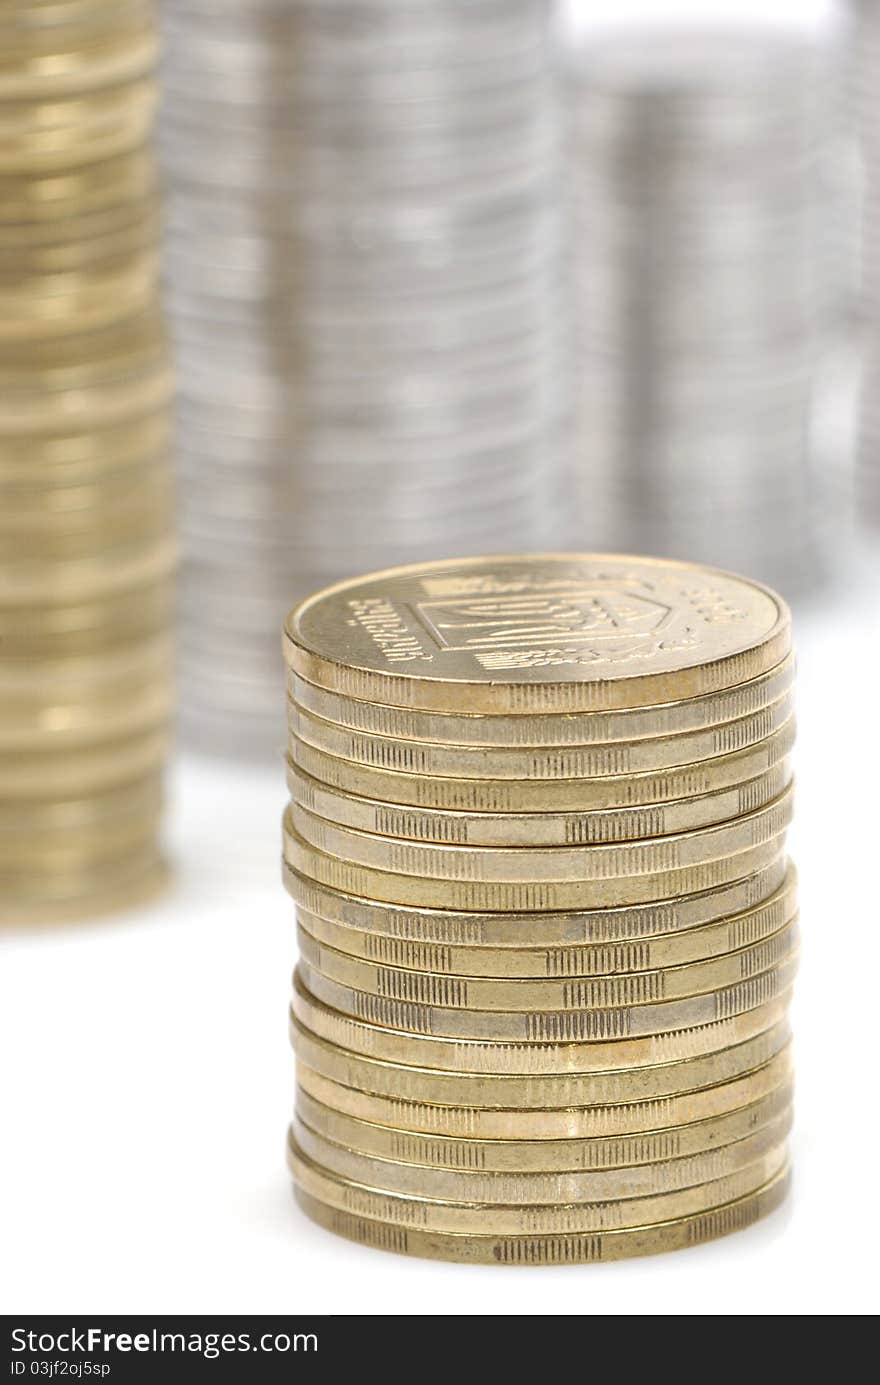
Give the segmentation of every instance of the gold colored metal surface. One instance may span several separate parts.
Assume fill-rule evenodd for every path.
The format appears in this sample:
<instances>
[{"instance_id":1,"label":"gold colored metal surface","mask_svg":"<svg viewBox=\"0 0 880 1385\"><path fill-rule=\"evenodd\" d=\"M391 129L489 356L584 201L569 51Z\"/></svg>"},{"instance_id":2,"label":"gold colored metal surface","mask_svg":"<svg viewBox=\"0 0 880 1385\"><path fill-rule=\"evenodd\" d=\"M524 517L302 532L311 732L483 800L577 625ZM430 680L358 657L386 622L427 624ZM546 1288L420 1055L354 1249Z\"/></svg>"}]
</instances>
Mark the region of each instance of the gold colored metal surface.
<instances>
[{"instance_id":1,"label":"gold colored metal surface","mask_svg":"<svg viewBox=\"0 0 880 1385\"><path fill-rule=\"evenodd\" d=\"M64 172L37 177L4 178L0 184L0 223L9 237L12 227L19 236L24 225L33 225L35 236L48 235L50 229L68 226L78 221L87 235L90 229L89 218L108 215L121 205L128 207L134 202L140 203L156 191L158 181L151 150L146 146L112 160L72 167Z\"/></svg>"},{"instance_id":2,"label":"gold colored metal surface","mask_svg":"<svg viewBox=\"0 0 880 1385\"><path fill-rule=\"evenodd\" d=\"M486 883L549 883L573 880L584 882L661 875L671 871L709 864L781 837L790 824L793 810L793 789L789 786L771 803L723 823L685 833L642 840L580 845L487 847L417 841L340 826L294 802L288 810L286 824L291 834L326 854L384 872L423 876L431 879Z\"/></svg>"},{"instance_id":3,"label":"gold colored metal surface","mask_svg":"<svg viewBox=\"0 0 880 1385\"><path fill-rule=\"evenodd\" d=\"M157 840L163 805L162 778L171 710L170 620L175 551L168 444L171 376L159 291L160 210L151 140L157 93L153 70L157 51L152 5L142 0L7 0L0 14L0 549L0 920L5 925L57 922L125 907L149 896L167 877Z\"/></svg>"},{"instance_id":4,"label":"gold colored metal surface","mask_svg":"<svg viewBox=\"0 0 880 1385\"><path fill-rule=\"evenodd\" d=\"M444 810L496 813L588 811L650 805L698 796L741 785L771 769L791 753L796 733L793 717L773 735L751 747L692 765L664 770L598 778L531 780L466 779L414 774L359 764L327 753L293 737L289 747L291 761L311 777L349 793L393 803Z\"/></svg>"},{"instance_id":5,"label":"gold colored metal surface","mask_svg":"<svg viewBox=\"0 0 880 1385\"><path fill-rule=\"evenodd\" d=\"M100 870L67 878L62 889L56 882L35 881L29 891L6 892L0 907L0 927L14 927L52 925L86 918L93 919L141 905L163 890L169 881L168 864L152 842L147 849L136 854L126 853L125 870L111 871L105 864Z\"/></svg>"},{"instance_id":6,"label":"gold colored metal surface","mask_svg":"<svg viewBox=\"0 0 880 1385\"><path fill-rule=\"evenodd\" d=\"M171 711L171 669L169 664L145 684L116 692L111 698L94 695L87 701L74 694L66 704L61 701L32 709L37 714L27 719L13 716L8 706L0 706L0 756L5 749L20 753L32 749L39 752L50 736L59 755L72 745L85 745L166 724Z\"/></svg>"},{"instance_id":7,"label":"gold colored metal surface","mask_svg":"<svg viewBox=\"0 0 880 1385\"><path fill-rule=\"evenodd\" d=\"M536 1143L547 1141L615 1141L626 1138L649 1140L678 1126L700 1124L739 1112L790 1084L787 1076L757 1072L726 1086L706 1088L696 1092L649 1101L606 1106L498 1107L481 1104L474 1107L445 1106L427 1099L402 1102L384 1096L340 1086L304 1067L300 1079L301 1088L322 1104L330 1104L348 1116L418 1134L444 1137Z\"/></svg>"},{"instance_id":8,"label":"gold colored metal surface","mask_svg":"<svg viewBox=\"0 0 880 1385\"><path fill-rule=\"evenodd\" d=\"M707 924L729 920L770 900L786 879L794 881L794 871L785 857L780 855L764 868L744 879L697 894L650 902L643 905L606 910L502 914L403 908L334 890L285 867L284 882L298 908L336 923L375 935L443 945L503 946L560 946L627 942L687 932Z\"/></svg>"},{"instance_id":9,"label":"gold colored metal surface","mask_svg":"<svg viewBox=\"0 0 880 1385\"><path fill-rule=\"evenodd\" d=\"M462 1203L551 1206L593 1201L634 1199L679 1191L736 1174L781 1145L791 1130L792 1116L790 1108L774 1122L732 1144L716 1147L702 1154L619 1169L595 1171L501 1173L423 1166L385 1157L381 1158L355 1151L327 1138L324 1134L298 1117L291 1128L290 1145L314 1164L347 1181L380 1188L404 1196Z\"/></svg>"},{"instance_id":10,"label":"gold colored metal surface","mask_svg":"<svg viewBox=\"0 0 880 1385\"><path fill-rule=\"evenodd\" d=\"M724 822L761 807L778 797L792 781L791 760L784 759L761 775L741 785L710 794L643 807L560 813L454 813L382 802L330 788L289 764L288 784L295 803L316 816L341 827L413 841L492 847L534 847L583 845L630 841L670 835Z\"/></svg>"},{"instance_id":11,"label":"gold colored metal surface","mask_svg":"<svg viewBox=\"0 0 880 1385\"><path fill-rule=\"evenodd\" d=\"M537 980L511 980L405 970L364 961L321 944L301 926L297 932L301 960L331 980L374 996L446 1008L487 1010L598 1009L623 1007L642 1002L658 1003L720 990L783 963L798 949L798 926L791 922L767 939L724 956L661 970L649 970L624 974Z\"/></svg>"},{"instance_id":12,"label":"gold colored metal surface","mask_svg":"<svg viewBox=\"0 0 880 1385\"><path fill-rule=\"evenodd\" d=\"M52 51L51 45L31 55L8 49L0 63L0 100L28 100L55 99L63 93L83 92L122 83L135 81L153 69L158 53L157 41L151 27L137 26L131 33L88 45L73 45Z\"/></svg>"},{"instance_id":13,"label":"gold colored metal surface","mask_svg":"<svg viewBox=\"0 0 880 1385\"><path fill-rule=\"evenodd\" d=\"M173 573L162 579L126 590L110 592L82 604L53 606L34 604L6 607L0 604L0 637L7 660L3 676L4 685L14 697L27 678L31 690L42 679L44 688L51 686L53 670L66 673L59 665L81 664L90 659L98 669L122 649L131 648L132 632L139 632L144 642L150 642L168 631L173 599Z\"/></svg>"},{"instance_id":14,"label":"gold colored metal surface","mask_svg":"<svg viewBox=\"0 0 880 1385\"><path fill-rule=\"evenodd\" d=\"M102 547L89 557L49 563L32 559L6 564L0 572L0 606L54 604L61 604L59 597L63 595L64 605L112 594L165 578L175 569L177 554L176 543L169 537L130 544Z\"/></svg>"},{"instance_id":15,"label":"gold colored metal surface","mask_svg":"<svg viewBox=\"0 0 880 1385\"><path fill-rule=\"evenodd\" d=\"M336 982L301 959L298 967L305 986L320 1000L343 1013L370 1020L384 1027L438 1037L531 1043L563 1039L584 1042L637 1038L698 1027L757 1008L789 990L798 969L796 952L779 965L708 994L638 1005L524 1012L457 1009L369 994Z\"/></svg>"},{"instance_id":16,"label":"gold colored metal surface","mask_svg":"<svg viewBox=\"0 0 880 1385\"><path fill-rule=\"evenodd\" d=\"M32 487L37 474L59 494L67 487L101 482L118 471L145 461L166 468L170 425L166 412L162 409L105 429L74 429L44 436L20 437L12 441L5 439L0 450L0 483L11 488L21 486Z\"/></svg>"},{"instance_id":17,"label":"gold colored metal surface","mask_svg":"<svg viewBox=\"0 0 880 1385\"><path fill-rule=\"evenodd\" d=\"M377 1157L428 1169L508 1174L582 1171L638 1168L697 1156L740 1141L782 1119L790 1110L794 1086L789 1080L754 1102L717 1117L634 1135L531 1140L481 1139L469 1134L458 1137L435 1132L428 1134L347 1115L335 1105L326 1105L300 1086L296 1096L296 1112L301 1121L341 1147ZM312 1074L312 1084L335 1098L340 1089Z\"/></svg>"},{"instance_id":18,"label":"gold colored metal surface","mask_svg":"<svg viewBox=\"0 0 880 1385\"><path fill-rule=\"evenodd\" d=\"M377 1220L360 1211L347 1211L312 1196L298 1184L296 1197L304 1212L316 1223L364 1246L423 1258L449 1260L462 1263L533 1266L606 1262L679 1250L743 1230L771 1213L782 1203L790 1188L790 1170L786 1168L753 1193L693 1215L637 1229L574 1235L557 1233L501 1237L491 1235L443 1234Z\"/></svg>"},{"instance_id":19,"label":"gold colored metal surface","mask_svg":"<svg viewBox=\"0 0 880 1385\"><path fill-rule=\"evenodd\" d=\"M717 758L760 743L779 730L793 714L793 698L789 692L765 709L741 719L692 733L585 746L569 745L557 747L458 745L395 739L348 730L290 705L288 721L294 737L330 755L357 763L408 774L483 780L583 780L655 772Z\"/></svg>"},{"instance_id":20,"label":"gold colored metal surface","mask_svg":"<svg viewBox=\"0 0 880 1385\"><path fill-rule=\"evenodd\" d=\"M476 1104L494 1092L493 1105L575 1105L598 1101L636 1100L640 1092L668 1094L746 1070L773 1055L789 1036L784 1021L787 996L779 997L755 1010L688 1030L651 1035L635 1040L580 1041L563 1038L528 1044L449 1039L394 1030L345 1015L313 999L297 984L294 988L291 1034L294 1047L304 1060L344 1084L385 1092L406 1097L425 1090L418 1069L425 1069L431 1095L425 1099L451 1104ZM359 1073L354 1082L345 1074Z\"/></svg>"},{"instance_id":21,"label":"gold colored metal surface","mask_svg":"<svg viewBox=\"0 0 880 1385\"><path fill-rule=\"evenodd\" d=\"M644 1226L692 1215L756 1191L785 1167L789 1153L784 1143L734 1174L675 1192L615 1201L561 1203L555 1206L515 1206L434 1201L426 1197L410 1198L332 1175L295 1148L290 1150L290 1163L297 1183L306 1193L340 1209L399 1225L437 1232L493 1235L566 1234L613 1230Z\"/></svg>"},{"instance_id":22,"label":"gold colored metal surface","mask_svg":"<svg viewBox=\"0 0 880 1385\"><path fill-rule=\"evenodd\" d=\"M141 778L113 787L103 793L80 798L33 803L18 801L12 804L0 798L0 851L38 837L51 843L54 836L82 833L101 834L116 822L146 816L157 810L161 803L163 788L161 772L157 767Z\"/></svg>"},{"instance_id":23,"label":"gold colored metal surface","mask_svg":"<svg viewBox=\"0 0 880 1385\"><path fill-rule=\"evenodd\" d=\"M417 565L342 583L300 604L286 622L286 652L291 668L308 681L347 696L425 710L514 713L568 712L621 709L700 696L750 681L776 666L790 653L790 615L779 597L754 583L693 565L646 558L563 554L514 558L484 558Z\"/></svg>"},{"instance_id":24,"label":"gold colored metal surface","mask_svg":"<svg viewBox=\"0 0 880 1385\"><path fill-rule=\"evenodd\" d=\"M689 867L617 879L538 882L520 881L509 882L437 879L368 867L318 850L291 830L286 822L284 836L284 859L288 866L331 888L388 903L453 910L514 912L604 908L638 904L702 891L746 878L772 862L784 849L784 833L729 857Z\"/></svg>"},{"instance_id":25,"label":"gold colored metal surface","mask_svg":"<svg viewBox=\"0 0 880 1385\"><path fill-rule=\"evenodd\" d=\"M613 712L546 714L539 716L436 713L413 710L347 697L310 684L294 673L288 674L288 695L293 704L316 717L364 734L448 745L547 746L588 745L690 733L753 716L788 694L794 684L795 662L791 654L780 665L746 684L693 699Z\"/></svg>"},{"instance_id":26,"label":"gold colored metal surface","mask_svg":"<svg viewBox=\"0 0 880 1385\"><path fill-rule=\"evenodd\" d=\"M632 977L657 968L677 967L734 952L747 943L761 943L791 921L796 911L795 878L792 870L786 885L753 911L685 932L630 942L596 943L564 947L468 946L370 932L332 922L299 908L296 913L302 929L317 943L383 967L430 973L437 978L449 975L508 978L558 978L624 975Z\"/></svg>"},{"instance_id":27,"label":"gold colored metal surface","mask_svg":"<svg viewBox=\"0 0 880 1385\"><path fill-rule=\"evenodd\" d=\"M357 1240L413 1254L488 1263L571 1263L679 1248L749 1224L784 1197L792 1110L789 1006L798 957L796 878L783 850L793 808L794 664L787 610L771 591L731 575L652 559L566 554L425 564L343 583L301 604L287 620L290 803L284 818L282 875L298 909L299 961L290 1016L299 1090L288 1152L299 1201L313 1219Z\"/></svg>"},{"instance_id":28,"label":"gold colored metal surface","mask_svg":"<svg viewBox=\"0 0 880 1385\"><path fill-rule=\"evenodd\" d=\"M30 803L58 798L67 800L83 793L98 793L137 777L164 761L168 754L170 734L168 726L164 724L136 736L130 733L121 740L96 740L91 746L70 749L57 756L51 746L37 753L2 756L0 765L7 802L14 800Z\"/></svg>"}]
</instances>

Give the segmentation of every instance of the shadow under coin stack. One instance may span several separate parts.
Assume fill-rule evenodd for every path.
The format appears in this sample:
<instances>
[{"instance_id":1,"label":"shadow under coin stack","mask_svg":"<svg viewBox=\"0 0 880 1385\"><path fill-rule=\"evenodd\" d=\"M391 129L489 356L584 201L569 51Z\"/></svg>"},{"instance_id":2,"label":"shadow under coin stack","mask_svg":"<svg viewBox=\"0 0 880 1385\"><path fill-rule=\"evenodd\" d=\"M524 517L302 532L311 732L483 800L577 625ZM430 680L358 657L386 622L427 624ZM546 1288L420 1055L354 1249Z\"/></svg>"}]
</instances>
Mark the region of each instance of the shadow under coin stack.
<instances>
[{"instance_id":1,"label":"shadow under coin stack","mask_svg":"<svg viewBox=\"0 0 880 1385\"><path fill-rule=\"evenodd\" d=\"M518 1265L608 1260L689 1246L746 1226L775 1207L786 1193L792 1090L788 1010L797 957L795 878L783 850L791 809L793 659L788 611L774 593L726 573L654 559L561 555L449 562L387 571L326 590L299 606L287 620L291 796L284 827L284 880L297 905L301 961L294 985L292 1026L299 1086L289 1154L300 1203L320 1224L366 1244L416 1255Z\"/></svg>"},{"instance_id":2,"label":"shadow under coin stack","mask_svg":"<svg viewBox=\"0 0 880 1385\"><path fill-rule=\"evenodd\" d=\"M10 0L0 12L0 707L0 918L15 922L99 912L146 892L162 876L156 841L170 696L171 504L166 418L170 381L157 296L158 223L157 190L150 147L156 41L148 3L130 0Z\"/></svg>"}]
</instances>

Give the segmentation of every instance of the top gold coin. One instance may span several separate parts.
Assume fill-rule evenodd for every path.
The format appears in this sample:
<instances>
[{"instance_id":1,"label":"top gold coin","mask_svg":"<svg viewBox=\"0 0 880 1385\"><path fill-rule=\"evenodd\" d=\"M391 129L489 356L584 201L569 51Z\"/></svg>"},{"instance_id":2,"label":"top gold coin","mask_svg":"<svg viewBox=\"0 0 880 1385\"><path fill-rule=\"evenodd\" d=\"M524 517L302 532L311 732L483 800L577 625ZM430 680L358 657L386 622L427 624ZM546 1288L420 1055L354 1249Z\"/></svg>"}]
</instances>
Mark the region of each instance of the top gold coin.
<instances>
[{"instance_id":1,"label":"top gold coin","mask_svg":"<svg viewBox=\"0 0 880 1385\"><path fill-rule=\"evenodd\" d=\"M384 571L335 585L305 600L286 618L284 647L288 666L315 685L351 697L403 707L452 712L525 714L602 711L675 702L735 686L771 669L787 656L791 646L790 614L783 600L769 589L729 573L681 562L617 555L551 554L475 558L415 565Z\"/></svg>"}]
</instances>

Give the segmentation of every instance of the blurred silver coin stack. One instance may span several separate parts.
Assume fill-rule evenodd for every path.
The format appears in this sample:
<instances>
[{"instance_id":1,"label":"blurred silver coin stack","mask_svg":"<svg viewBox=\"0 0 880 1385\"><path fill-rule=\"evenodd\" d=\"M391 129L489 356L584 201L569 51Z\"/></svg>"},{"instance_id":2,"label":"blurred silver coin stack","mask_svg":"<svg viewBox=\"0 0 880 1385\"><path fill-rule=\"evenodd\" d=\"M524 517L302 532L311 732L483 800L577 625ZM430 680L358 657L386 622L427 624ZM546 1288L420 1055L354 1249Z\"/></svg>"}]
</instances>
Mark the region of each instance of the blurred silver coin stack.
<instances>
[{"instance_id":1,"label":"blurred silver coin stack","mask_svg":"<svg viewBox=\"0 0 880 1385\"><path fill-rule=\"evenodd\" d=\"M851 36L851 68L855 125L859 143L861 172L860 312L863 331L863 349L858 435L858 488L861 500L860 513L871 525L880 526L880 3L876 0L851 0L852 31Z\"/></svg>"},{"instance_id":2,"label":"blurred silver coin stack","mask_svg":"<svg viewBox=\"0 0 880 1385\"><path fill-rule=\"evenodd\" d=\"M810 584L819 571L823 482L809 449L814 391L830 303L819 209L823 111L828 92L826 63L815 47L801 38L765 33L683 33L672 30L594 38L579 51L573 84L578 276L578 400L581 411L577 466L582 539L589 545L680 556L749 572L792 593Z\"/></svg>"},{"instance_id":3,"label":"blurred silver coin stack","mask_svg":"<svg viewBox=\"0 0 880 1385\"><path fill-rule=\"evenodd\" d=\"M203 739L226 745L280 745L278 624L291 599L352 572L431 556L542 547L556 538L567 359L561 322L560 128L548 0L168 0L165 6L165 91L162 145L169 193L168 298L180 379L177 441L185 550L182 653L185 722Z\"/></svg>"}]
</instances>

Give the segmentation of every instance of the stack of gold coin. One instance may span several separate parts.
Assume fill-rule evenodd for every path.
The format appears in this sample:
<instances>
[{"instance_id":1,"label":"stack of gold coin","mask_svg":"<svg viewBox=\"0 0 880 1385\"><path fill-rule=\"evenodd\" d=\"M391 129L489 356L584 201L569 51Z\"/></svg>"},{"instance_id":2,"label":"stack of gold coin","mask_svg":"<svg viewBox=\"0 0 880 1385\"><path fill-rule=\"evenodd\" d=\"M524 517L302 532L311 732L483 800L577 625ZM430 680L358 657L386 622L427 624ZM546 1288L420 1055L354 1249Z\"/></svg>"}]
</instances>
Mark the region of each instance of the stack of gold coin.
<instances>
[{"instance_id":1,"label":"stack of gold coin","mask_svg":"<svg viewBox=\"0 0 880 1385\"><path fill-rule=\"evenodd\" d=\"M446 1259L527 1264L605 1260L689 1246L746 1226L775 1207L786 1193L792 1092L788 1008L797 955L795 880L783 848L791 811L793 657L788 611L771 591L726 573L657 559L563 554L429 563L380 573L328 589L298 606L287 620L290 803L284 822L284 880L297 905L300 957L290 1021L298 1062L297 1109L288 1147L298 1199L320 1224L371 1246Z\"/></svg>"},{"instance_id":2,"label":"stack of gold coin","mask_svg":"<svg viewBox=\"0 0 880 1385\"><path fill-rule=\"evenodd\" d=\"M159 222L156 179L151 149L156 41L148 0L6 0L0 11L0 590L0 916L14 920L93 913L140 894L162 877L156 841L169 704L169 630L173 553L167 441L170 380L157 288Z\"/></svg>"}]
</instances>

